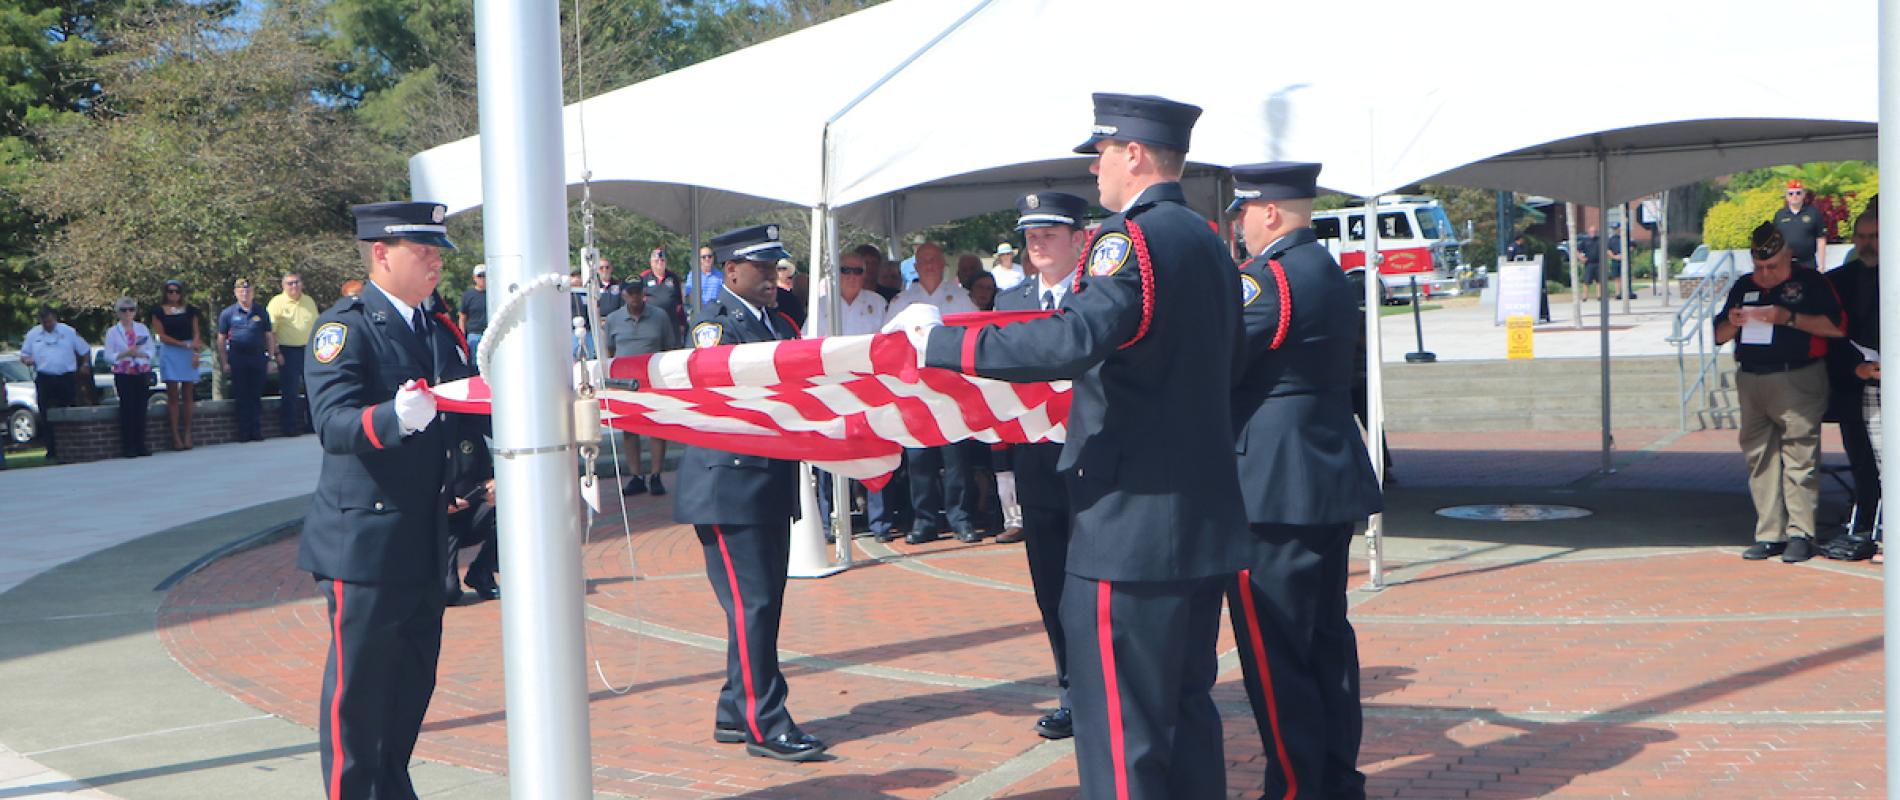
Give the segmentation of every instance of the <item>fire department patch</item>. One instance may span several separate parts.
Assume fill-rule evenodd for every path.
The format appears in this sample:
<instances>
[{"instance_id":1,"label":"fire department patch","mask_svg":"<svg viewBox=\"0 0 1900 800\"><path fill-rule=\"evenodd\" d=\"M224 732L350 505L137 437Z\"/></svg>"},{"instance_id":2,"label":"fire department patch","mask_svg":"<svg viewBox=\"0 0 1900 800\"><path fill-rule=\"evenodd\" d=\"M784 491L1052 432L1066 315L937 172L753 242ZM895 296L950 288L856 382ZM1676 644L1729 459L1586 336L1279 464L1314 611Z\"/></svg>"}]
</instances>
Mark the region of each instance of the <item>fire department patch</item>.
<instances>
[{"instance_id":1,"label":"fire department patch","mask_svg":"<svg viewBox=\"0 0 1900 800\"><path fill-rule=\"evenodd\" d=\"M1131 240L1125 234L1114 232L1100 237L1092 249L1089 258L1089 274L1098 277L1111 276L1120 270L1126 262L1132 248Z\"/></svg>"},{"instance_id":2,"label":"fire department patch","mask_svg":"<svg viewBox=\"0 0 1900 800\"><path fill-rule=\"evenodd\" d=\"M319 363L327 364L332 362L342 351L347 338L347 327L341 323L331 322L320 326L312 336L310 345L314 356Z\"/></svg>"},{"instance_id":3,"label":"fire department patch","mask_svg":"<svg viewBox=\"0 0 1900 800\"><path fill-rule=\"evenodd\" d=\"M696 348L706 348L716 346L720 343L722 329L717 323L709 322L703 322L693 328L692 337Z\"/></svg>"},{"instance_id":4,"label":"fire department patch","mask_svg":"<svg viewBox=\"0 0 1900 800\"><path fill-rule=\"evenodd\" d=\"M1250 305L1261 293L1261 286L1251 275L1241 274L1241 294L1244 306Z\"/></svg>"}]
</instances>

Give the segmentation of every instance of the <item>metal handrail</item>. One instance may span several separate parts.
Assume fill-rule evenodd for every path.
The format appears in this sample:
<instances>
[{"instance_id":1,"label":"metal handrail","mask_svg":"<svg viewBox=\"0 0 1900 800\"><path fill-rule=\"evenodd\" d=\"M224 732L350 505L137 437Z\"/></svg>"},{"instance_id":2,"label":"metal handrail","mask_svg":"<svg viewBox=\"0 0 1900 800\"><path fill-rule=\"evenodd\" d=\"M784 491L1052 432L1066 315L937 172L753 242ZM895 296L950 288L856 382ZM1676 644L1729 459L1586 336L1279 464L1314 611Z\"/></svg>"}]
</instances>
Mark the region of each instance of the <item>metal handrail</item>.
<instances>
[{"instance_id":1,"label":"metal handrail","mask_svg":"<svg viewBox=\"0 0 1900 800\"><path fill-rule=\"evenodd\" d=\"M1709 387L1709 377L1716 370L1721 350L1720 345L1710 347L1708 322L1718 311L1739 275L1733 252L1723 252L1675 314L1672 332L1665 340L1678 348L1679 427L1683 432L1687 430L1690 400L1712 393ZM1693 380L1688 377L1687 348L1692 340L1697 352L1695 376ZM1706 399L1698 414L1713 407Z\"/></svg>"}]
</instances>

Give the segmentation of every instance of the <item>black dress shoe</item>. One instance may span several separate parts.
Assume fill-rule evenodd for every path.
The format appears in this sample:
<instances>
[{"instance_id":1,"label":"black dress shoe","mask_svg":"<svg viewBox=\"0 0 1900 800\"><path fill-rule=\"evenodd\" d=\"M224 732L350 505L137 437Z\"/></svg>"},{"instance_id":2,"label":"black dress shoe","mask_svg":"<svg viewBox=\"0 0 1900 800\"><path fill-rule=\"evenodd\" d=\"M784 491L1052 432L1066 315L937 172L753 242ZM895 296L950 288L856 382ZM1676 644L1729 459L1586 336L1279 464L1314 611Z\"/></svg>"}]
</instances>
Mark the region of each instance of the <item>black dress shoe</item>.
<instances>
[{"instance_id":1,"label":"black dress shoe","mask_svg":"<svg viewBox=\"0 0 1900 800\"><path fill-rule=\"evenodd\" d=\"M1041 717L1036 723L1036 731L1041 737L1052 740L1069 738L1073 736L1073 723L1070 709L1065 706Z\"/></svg>"},{"instance_id":2,"label":"black dress shoe","mask_svg":"<svg viewBox=\"0 0 1900 800\"><path fill-rule=\"evenodd\" d=\"M906 544L917 545L933 542L941 538L937 532L931 531L915 530L905 537Z\"/></svg>"},{"instance_id":3,"label":"black dress shoe","mask_svg":"<svg viewBox=\"0 0 1900 800\"><path fill-rule=\"evenodd\" d=\"M466 585L479 597L484 600L499 600L500 592L499 587L495 582L491 581L466 581Z\"/></svg>"},{"instance_id":4,"label":"black dress shoe","mask_svg":"<svg viewBox=\"0 0 1900 800\"><path fill-rule=\"evenodd\" d=\"M1763 560L1783 553L1787 545L1781 542L1756 542L1744 551L1742 557L1747 560Z\"/></svg>"},{"instance_id":5,"label":"black dress shoe","mask_svg":"<svg viewBox=\"0 0 1900 800\"><path fill-rule=\"evenodd\" d=\"M899 534L895 530L889 529L874 532L874 537L877 542L882 544L891 542L899 538Z\"/></svg>"},{"instance_id":6,"label":"black dress shoe","mask_svg":"<svg viewBox=\"0 0 1900 800\"><path fill-rule=\"evenodd\" d=\"M1814 550L1810 538L1802 536L1790 537L1782 556L1782 560L1787 563L1797 563L1806 561L1812 558Z\"/></svg>"},{"instance_id":7,"label":"black dress shoe","mask_svg":"<svg viewBox=\"0 0 1900 800\"><path fill-rule=\"evenodd\" d=\"M995 543L1009 544L1018 543L1026 540L1026 535L1023 528L1019 527L1009 527L995 538Z\"/></svg>"},{"instance_id":8,"label":"black dress shoe","mask_svg":"<svg viewBox=\"0 0 1900 800\"><path fill-rule=\"evenodd\" d=\"M747 752L751 755L785 761L800 762L817 759L824 754L826 747L822 741L800 731L795 731L759 742L748 742L746 746Z\"/></svg>"},{"instance_id":9,"label":"black dress shoe","mask_svg":"<svg viewBox=\"0 0 1900 800\"><path fill-rule=\"evenodd\" d=\"M665 495L667 491L661 479L660 474L656 473L647 477L647 489L649 493L656 496Z\"/></svg>"},{"instance_id":10,"label":"black dress shoe","mask_svg":"<svg viewBox=\"0 0 1900 800\"><path fill-rule=\"evenodd\" d=\"M735 744L744 743L748 737L742 727L729 727L721 725L716 725L712 738L716 743L729 744Z\"/></svg>"},{"instance_id":11,"label":"black dress shoe","mask_svg":"<svg viewBox=\"0 0 1900 800\"><path fill-rule=\"evenodd\" d=\"M630 496L644 494L649 491L648 486L644 478L636 475L627 481L622 492L623 496Z\"/></svg>"},{"instance_id":12,"label":"black dress shoe","mask_svg":"<svg viewBox=\"0 0 1900 800\"><path fill-rule=\"evenodd\" d=\"M975 530L970 528L962 528L956 532L955 537L959 542L968 543L978 543L982 541L982 535Z\"/></svg>"}]
</instances>

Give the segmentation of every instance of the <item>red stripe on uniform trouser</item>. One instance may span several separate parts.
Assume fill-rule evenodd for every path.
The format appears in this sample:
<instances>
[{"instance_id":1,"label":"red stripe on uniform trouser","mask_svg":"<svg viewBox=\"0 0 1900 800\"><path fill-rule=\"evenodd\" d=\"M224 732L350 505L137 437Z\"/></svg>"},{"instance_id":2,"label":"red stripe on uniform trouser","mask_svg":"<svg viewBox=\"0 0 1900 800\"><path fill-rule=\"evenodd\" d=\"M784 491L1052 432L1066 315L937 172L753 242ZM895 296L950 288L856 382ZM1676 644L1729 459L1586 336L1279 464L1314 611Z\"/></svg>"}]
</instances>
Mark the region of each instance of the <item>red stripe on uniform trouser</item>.
<instances>
[{"instance_id":1,"label":"red stripe on uniform trouser","mask_svg":"<svg viewBox=\"0 0 1900 800\"><path fill-rule=\"evenodd\" d=\"M764 738L757 722L757 700L749 657L749 651L745 625L744 604L734 565L725 541L722 526L713 526L727 575L735 616L734 630L742 669L742 682L746 698L746 721L755 741L763 742Z\"/></svg>"},{"instance_id":2,"label":"red stripe on uniform trouser","mask_svg":"<svg viewBox=\"0 0 1900 800\"><path fill-rule=\"evenodd\" d=\"M384 445L377 436L374 430L374 421L373 417L376 406L364 407L361 417L361 426L371 446L377 449L383 449Z\"/></svg>"},{"instance_id":3,"label":"red stripe on uniform trouser","mask_svg":"<svg viewBox=\"0 0 1900 800\"><path fill-rule=\"evenodd\" d=\"M1269 345L1270 350L1281 348L1290 327L1291 315L1291 305L1290 288L1282 265L1276 260L1269 260L1269 266L1276 281L1279 298L1279 316L1275 334Z\"/></svg>"},{"instance_id":4,"label":"red stripe on uniform trouser","mask_svg":"<svg viewBox=\"0 0 1900 800\"><path fill-rule=\"evenodd\" d=\"M344 583L339 580L332 580L336 607L333 616L333 637L335 668L330 715L330 730L332 742L332 764L328 800L342 800L341 775L344 769L343 735L340 708L342 695L344 691L344 660L341 629L341 622L344 612Z\"/></svg>"},{"instance_id":5,"label":"red stripe on uniform trouser","mask_svg":"<svg viewBox=\"0 0 1900 800\"><path fill-rule=\"evenodd\" d=\"M1097 633L1107 705L1107 712L1111 754L1117 800L1127 800L1130 793L1126 761L1124 729L1113 643L1112 608L1112 582L1101 580L1098 584L1097 617Z\"/></svg>"},{"instance_id":6,"label":"red stripe on uniform trouser","mask_svg":"<svg viewBox=\"0 0 1900 800\"><path fill-rule=\"evenodd\" d=\"M1265 649L1251 585L1250 569L1238 572L1238 595L1241 599L1242 612L1249 636L1249 645L1258 668L1261 694L1265 699L1270 729L1273 737L1276 751L1287 784L1286 799L1290 800L1298 795L1296 777L1287 753L1286 744L1278 723L1277 712L1277 701L1273 688L1270 668Z\"/></svg>"}]
</instances>

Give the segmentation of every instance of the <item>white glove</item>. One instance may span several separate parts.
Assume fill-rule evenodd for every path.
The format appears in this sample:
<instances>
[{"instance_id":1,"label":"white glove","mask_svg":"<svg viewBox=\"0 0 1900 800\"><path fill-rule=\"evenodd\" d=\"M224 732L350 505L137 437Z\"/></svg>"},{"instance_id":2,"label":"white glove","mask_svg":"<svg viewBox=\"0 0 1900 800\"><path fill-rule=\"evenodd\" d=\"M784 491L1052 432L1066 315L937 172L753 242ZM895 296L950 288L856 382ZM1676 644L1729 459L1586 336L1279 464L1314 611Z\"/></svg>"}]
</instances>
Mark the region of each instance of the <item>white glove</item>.
<instances>
[{"instance_id":1,"label":"white glove","mask_svg":"<svg viewBox=\"0 0 1900 800\"><path fill-rule=\"evenodd\" d=\"M415 380L411 380L400 387L393 400L400 427L405 435L424 430L435 418L437 411L437 405L433 394L423 391Z\"/></svg>"},{"instance_id":2,"label":"white glove","mask_svg":"<svg viewBox=\"0 0 1900 800\"><path fill-rule=\"evenodd\" d=\"M995 479L998 496L1001 506L1007 508L1019 505L1017 497L1015 477L1012 470L996 473Z\"/></svg>"},{"instance_id":3,"label":"white glove","mask_svg":"<svg viewBox=\"0 0 1900 800\"><path fill-rule=\"evenodd\" d=\"M926 303L914 303L897 312L881 329L885 333L903 331L915 350L919 367L924 366L926 349L930 330L944 325L941 309Z\"/></svg>"}]
</instances>

